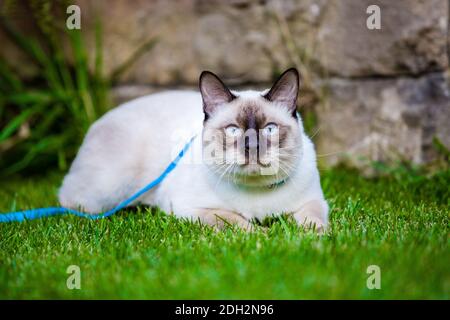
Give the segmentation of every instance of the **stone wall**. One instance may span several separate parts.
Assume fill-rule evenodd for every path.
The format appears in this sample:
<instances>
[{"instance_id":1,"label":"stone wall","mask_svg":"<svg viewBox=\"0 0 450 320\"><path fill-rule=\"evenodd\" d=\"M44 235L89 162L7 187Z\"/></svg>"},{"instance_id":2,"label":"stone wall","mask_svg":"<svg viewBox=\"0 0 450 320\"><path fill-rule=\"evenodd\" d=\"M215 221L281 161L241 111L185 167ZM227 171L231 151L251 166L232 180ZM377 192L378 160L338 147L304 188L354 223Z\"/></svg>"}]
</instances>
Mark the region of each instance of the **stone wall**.
<instances>
[{"instance_id":1,"label":"stone wall","mask_svg":"<svg viewBox=\"0 0 450 320\"><path fill-rule=\"evenodd\" d=\"M448 68L447 36L448 20L448 1L336 1L335 6L324 19L321 29L324 36L320 37L322 48L327 54L324 64L330 75L330 79L325 79L321 82L329 90L328 99L317 107L317 112L321 133L317 138L320 151L336 153L327 158L328 162L335 163L344 158L357 165L361 165L368 160L381 160L385 161L408 160L417 163L431 162L437 156L432 139L437 138L448 147L450 146L450 105L447 76ZM382 30L369 30L364 27L366 15L361 14L369 4L379 4L382 15Z\"/></svg>"},{"instance_id":2,"label":"stone wall","mask_svg":"<svg viewBox=\"0 0 450 320\"><path fill-rule=\"evenodd\" d=\"M299 67L303 74L305 87L314 91L318 98L313 100L318 122L318 133L315 137L320 154L328 154L324 159L333 164L345 159L358 166L370 160L407 160L417 163L431 162L436 156L432 143L435 137L450 148L450 101L447 78L448 64L448 0L260 0L181 0L177 1L157 0L118 0L100 1L78 0L82 13L82 27L85 37L93 49L94 16L98 13L103 23L104 35L104 57L107 73L123 62L141 45L150 38L158 37L155 47L138 59L135 63L120 79L116 94L120 100L175 86L196 86L199 73L206 68L222 76L227 83L233 86L251 85L258 87L267 87L277 73L292 65ZM367 6L377 4L381 9L381 30L369 30L366 26Z\"/></svg>"}]
</instances>

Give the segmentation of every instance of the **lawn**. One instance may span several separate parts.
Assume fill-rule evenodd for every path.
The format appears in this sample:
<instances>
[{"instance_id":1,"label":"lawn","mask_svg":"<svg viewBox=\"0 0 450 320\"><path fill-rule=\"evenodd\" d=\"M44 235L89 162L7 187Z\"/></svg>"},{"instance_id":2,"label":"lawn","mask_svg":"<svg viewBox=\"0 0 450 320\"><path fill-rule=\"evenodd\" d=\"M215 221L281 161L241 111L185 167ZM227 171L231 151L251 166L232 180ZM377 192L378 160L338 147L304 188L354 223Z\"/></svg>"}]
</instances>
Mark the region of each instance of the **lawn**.
<instances>
[{"instance_id":1,"label":"lawn","mask_svg":"<svg viewBox=\"0 0 450 320\"><path fill-rule=\"evenodd\" d=\"M450 299L449 200L450 172L441 172L429 177L412 172L399 171L387 177L367 179L345 168L322 172L323 187L331 206L331 230L323 236L301 230L285 218L266 222L270 227L267 232L259 231L250 234L232 229L216 232L207 227L175 219L160 212L156 209L142 208L122 212L109 219L92 221L71 216L54 217L20 223L0 224L0 298L70 298L205 299L264 299L369 298L382 299L431 298ZM43 178L4 180L0 182L0 212L18 209L57 205L55 193L62 176L56 174ZM69 290L66 286L67 275L66 270L69 265L78 265L81 270L81 290ZM368 276L366 272L368 265L379 265L381 272L381 290L369 290L366 285Z\"/></svg>"}]
</instances>

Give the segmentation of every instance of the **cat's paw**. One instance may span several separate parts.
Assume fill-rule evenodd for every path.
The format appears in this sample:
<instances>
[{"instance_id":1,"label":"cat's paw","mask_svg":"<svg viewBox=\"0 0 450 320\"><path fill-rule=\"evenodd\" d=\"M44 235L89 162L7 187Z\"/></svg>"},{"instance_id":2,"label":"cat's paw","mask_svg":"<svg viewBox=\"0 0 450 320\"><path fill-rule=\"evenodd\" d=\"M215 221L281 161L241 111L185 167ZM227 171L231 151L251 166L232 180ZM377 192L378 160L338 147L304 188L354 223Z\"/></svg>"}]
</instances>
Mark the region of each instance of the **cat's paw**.
<instances>
[{"instance_id":1,"label":"cat's paw","mask_svg":"<svg viewBox=\"0 0 450 320\"><path fill-rule=\"evenodd\" d=\"M323 234L326 230L326 225L320 218L312 216L305 216L303 220L298 223L303 227L308 230L312 230L319 234Z\"/></svg>"},{"instance_id":2,"label":"cat's paw","mask_svg":"<svg viewBox=\"0 0 450 320\"><path fill-rule=\"evenodd\" d=\"M240 215L234 212L220 209L200 209L196 211L194 216L202 223L212 226L216 230L223 230L230 227L233 228L238 228L244 231L250 232L254 231L255 226L248 220L244 218Z\"/></svg>"},{"instance_id":3,"label":"cat's paw","mask_svg":"<svg viewBox=\"0 0 450 320\"><path fill-rule=\"evenodd\" d=\"M257 230L260 228L251 222L246 220L239 221L241 220L235 221L237 220L227 220L225 223L221 224L216 224L215 227L218 230L222 230L222 231L228 228L232 228L233 229L251 233L259 231Z\"/></svg>"}]
</instances>

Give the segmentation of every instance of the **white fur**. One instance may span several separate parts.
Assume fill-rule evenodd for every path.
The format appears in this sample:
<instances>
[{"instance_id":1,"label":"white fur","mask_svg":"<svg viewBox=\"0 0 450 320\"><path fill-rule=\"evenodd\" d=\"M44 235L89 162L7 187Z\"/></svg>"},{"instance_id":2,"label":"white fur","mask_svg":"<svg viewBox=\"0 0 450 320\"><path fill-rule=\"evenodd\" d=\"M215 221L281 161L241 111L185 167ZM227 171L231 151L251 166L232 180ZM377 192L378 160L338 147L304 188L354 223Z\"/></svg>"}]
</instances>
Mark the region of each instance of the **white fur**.
<instances>
[{"instance_id":1,"label":"white fur","mask_svg":"<svg viewBox=\"0 0 450 320\"><path fill-rule=\"evenodd\" d=\"M191 136L196 135L195 141L186 155L175 169L161 184L141 197L139 202L160 207L164 211L182 217L194 217L197 210L202 208L219 209L234 211L249 219L256 218L261 219L268 215L295 212L301 210L302 206L311 201L319 201L323 211L323 219L326 225L328 208L321 189L314 148L312 142L302 131L302 155L295 171L285 183L273 188L242 188L225 181L219 181L200 160L202 151L201 134L203 126L202 100L199 93L187 91L168 91L133 100L118 107L109 112L96 122L90 129L69 172L65 178L59 193L59 200L64 207L81 208L88 212L95 213L109 209L128 197L161 174ZM241 97L254 97L262 93L247 90Z\"/></svg>"}]
</instances>

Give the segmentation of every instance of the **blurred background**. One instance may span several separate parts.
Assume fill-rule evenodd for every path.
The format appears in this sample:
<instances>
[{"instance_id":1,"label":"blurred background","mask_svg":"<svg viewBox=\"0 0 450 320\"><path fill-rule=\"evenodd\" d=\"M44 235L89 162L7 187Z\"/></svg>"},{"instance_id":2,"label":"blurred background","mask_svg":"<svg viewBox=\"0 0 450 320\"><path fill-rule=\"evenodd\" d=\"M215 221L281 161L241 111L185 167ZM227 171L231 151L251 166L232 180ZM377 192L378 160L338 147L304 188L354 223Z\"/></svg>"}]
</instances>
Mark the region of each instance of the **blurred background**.
<instances>
[{"instance_id":1,"label":"blurred background","mask_svg":"<svg viewBox=\"0 0 450 320\"><path fill-rule=\"evenodd\" d=\"M449 63L449 0L229 0L129 1L123 0L69 1L1 0L0 5L0 175L41 173L48 169L67 170L89 125L109 109L124 101L150 93L173 88L197 89L198 76L203 69L215 72L232 88L267 88L276 77L288 67L296 66L303 75L299 106L308 132L316 143L321 165L329 166L341 163L372 172L388 166L405 165L435 168L448 167L450 140L450 101L448 77ZM79 6L81 15L81 29L70 30L65 26L69 15L66 10L71 3ZM380 7L380 29L369 29L366 23L372 14L366 11L371 4Z\"/></svg>"}]
</instances>

